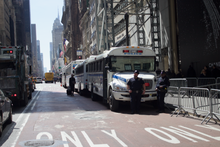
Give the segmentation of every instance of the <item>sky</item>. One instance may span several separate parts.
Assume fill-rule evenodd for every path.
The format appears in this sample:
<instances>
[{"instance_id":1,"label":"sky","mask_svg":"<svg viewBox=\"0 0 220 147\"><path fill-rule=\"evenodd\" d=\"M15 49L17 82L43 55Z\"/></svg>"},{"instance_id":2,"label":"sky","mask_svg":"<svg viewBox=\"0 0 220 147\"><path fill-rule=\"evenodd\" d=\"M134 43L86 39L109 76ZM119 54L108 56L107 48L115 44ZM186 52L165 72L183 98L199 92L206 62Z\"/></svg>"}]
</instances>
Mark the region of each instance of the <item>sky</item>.
<instances>
[{"instance_id":1,"label":"sky","mask_svg":"<svg viewBox=\"0 0 220 147\"><path fill-rule=\"evenodd\" d=\"M63 4L63 0L30 0L30 6L31 20L31 24L36 24L36 30L37 40L40 40L40 52L43 53L44 67L46 67L48 72L50 69L50 42L52 42L52 32L53 24L55 19L58 18L58 14L59 12L60 21L62 17Z\"/></svg>"}]
</instances>

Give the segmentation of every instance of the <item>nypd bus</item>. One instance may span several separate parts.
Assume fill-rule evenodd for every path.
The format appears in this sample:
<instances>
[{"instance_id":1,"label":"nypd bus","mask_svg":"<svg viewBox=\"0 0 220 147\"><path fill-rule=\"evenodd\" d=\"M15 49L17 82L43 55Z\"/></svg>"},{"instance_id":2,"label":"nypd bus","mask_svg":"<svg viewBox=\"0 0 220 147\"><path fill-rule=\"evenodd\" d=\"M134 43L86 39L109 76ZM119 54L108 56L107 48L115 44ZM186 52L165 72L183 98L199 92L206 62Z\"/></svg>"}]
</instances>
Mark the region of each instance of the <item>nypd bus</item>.
<instances>
[{"instance_id":1,"label":"nypd bus","mask_svg":"<svg viewBox=\"0 0 220 147\"><path fill-rule=\"evenodd\" d=\"M74 70L76 84L75 82L75 90L79 92L80 95L87 95L88 93L88 76L87 74L88 70L86 70L87 63L92 59L96 57L95 55L91 55L90 57L85 60L81 63L80 63L76 66Z\"/></svg>"},{"instance_id":2,"label":"nypd bus","mask_svg":"<svg viewBox=\"0 0 220 147\"><path fill-rule=\"evenodd\" d=\"M63 67L62 72L62 84L64 88L67 88L69 85L69 79L71 76L71 74L75 74L73 72L75 68L78 64L83 62L85 60L75 60L71 62L70 62L67 66Z\"/></svg>"},{"instance_id":3,"label":"nypd bus","mask_svg":"<svg viewBox=\"0 0 220 147\"><path fill-rule=\"evenodd\" d=\"M156 56L153 50L149 47L144 47L127 46L123 47L114 47L107 51L105 51L101 54L87 61L85 70L87 75L87 88L91 95L92 100L96 100L97 96L103 97L103 101L108 102L109 106L112 111L117 111L119 107L119 101L130 101L130 95L126 87L129 79L133 77L134 70L139 70L140 73L138 77L142 78L145 82L146 90L144 95L142 95L141 102L152 101L157 100L157 95L155 90L156 82L156 75L155 70L156 66L155 61L156 63Z\"/></svg>"}]
</instances>

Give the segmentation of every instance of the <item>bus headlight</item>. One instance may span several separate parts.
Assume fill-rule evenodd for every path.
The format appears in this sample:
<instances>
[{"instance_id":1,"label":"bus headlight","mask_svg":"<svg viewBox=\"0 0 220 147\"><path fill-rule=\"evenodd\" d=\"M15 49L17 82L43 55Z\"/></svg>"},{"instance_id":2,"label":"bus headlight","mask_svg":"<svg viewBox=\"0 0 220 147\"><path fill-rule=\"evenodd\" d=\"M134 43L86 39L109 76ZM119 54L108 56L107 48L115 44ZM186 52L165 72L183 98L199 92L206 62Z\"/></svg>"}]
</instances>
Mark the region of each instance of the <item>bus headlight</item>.
<instances>
[{"instance_id":1,"label":"bus headlight","mask_svg":"<svg viewBox=\"0 0 220 147\"><path fill-rule=\"evenodd\" d=\"M127 88L116 85L117 86L113 86L113 90L118 91L126 91L127 89Z\"/></svg>"}]
</instances>

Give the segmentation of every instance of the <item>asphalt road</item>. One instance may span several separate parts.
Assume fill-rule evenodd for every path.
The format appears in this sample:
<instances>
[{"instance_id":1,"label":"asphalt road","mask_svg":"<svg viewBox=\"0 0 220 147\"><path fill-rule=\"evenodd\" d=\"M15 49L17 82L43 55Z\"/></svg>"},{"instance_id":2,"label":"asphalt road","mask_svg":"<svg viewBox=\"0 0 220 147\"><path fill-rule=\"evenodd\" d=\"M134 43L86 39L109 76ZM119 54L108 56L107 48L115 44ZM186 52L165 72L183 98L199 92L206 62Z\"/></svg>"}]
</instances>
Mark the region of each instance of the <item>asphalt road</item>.
<instances>
[{"instance_id":1,"label":"asphalt road","mask_svg":"<svg viewBox=\"0 0 220 147\"><path fill-rule=\"evenodd\" d=\"M141 110L141 114L130 114L130 105L126 103L122 103L120 112L111 112L105 104L101 103L101 101L93 101L87 97L83 97L75 93L75 96L66 96L66 90L58 84L44 84L37 84L37 88L33 94L33 98L26 107L17 107L13 108L13 123L4 127L3 134L0 140L0 146L5 147L35 147L39 146L62 147L140 147L168 147L177 146L181 147L196 146L203 147L211 146L215 147L219 146L220 140L220 126L211 122L208 125L204 124L200 125L202 118L175 116L171 117L170 112L162 113L156 113L156 110L149 104L142 104Z\"/></svg>"}]
</instances>

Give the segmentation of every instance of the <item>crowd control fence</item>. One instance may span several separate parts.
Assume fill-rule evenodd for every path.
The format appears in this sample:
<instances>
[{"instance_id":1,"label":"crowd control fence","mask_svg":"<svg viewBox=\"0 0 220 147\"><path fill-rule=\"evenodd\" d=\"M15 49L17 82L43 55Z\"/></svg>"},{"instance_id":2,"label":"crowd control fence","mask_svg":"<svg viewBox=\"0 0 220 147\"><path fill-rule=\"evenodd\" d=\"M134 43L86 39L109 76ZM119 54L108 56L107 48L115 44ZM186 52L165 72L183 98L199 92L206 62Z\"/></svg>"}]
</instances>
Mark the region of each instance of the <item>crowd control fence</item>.
<instances>
[{"instance_id":1,"label":"crowd control fence","mask_svg":"<svg viewBox=\"0 0 220 147\"><path fill-rule=\"evenodd\" d=\"M220 90L216 89L212 89L210 90L207 88L184 87L176 87L170 86L166 95L165 100L165 106L169 104L170 105L172 105L176 107L175 111L171 114L171 118L174 114L178 114L175 116L177 116L181 113L184 115L188 114L189 116L188 112L194 113L192 114L198 116L200 115L205 116L201 123L203 123L205 120L207 124L212 118L217 124L216 118L218 120L220 121L218 117L219 115L220 117Z\"/></svg>"},{"instance_id":2,"label":"crowd control fence","mask_svg":"<svg viewBox=\"0 0 220 147\"><path fill-rule=\"evenodd\" d=\"M220 82L220 77L216 78L200 78L188 77L186 78L171 78L170 81L170 86L181 87L205 87L206 84L208 86L206 87L210 89L212 88L216 89L220 89L220 85L218 85Z\"/></svg>"}]
</instances>

